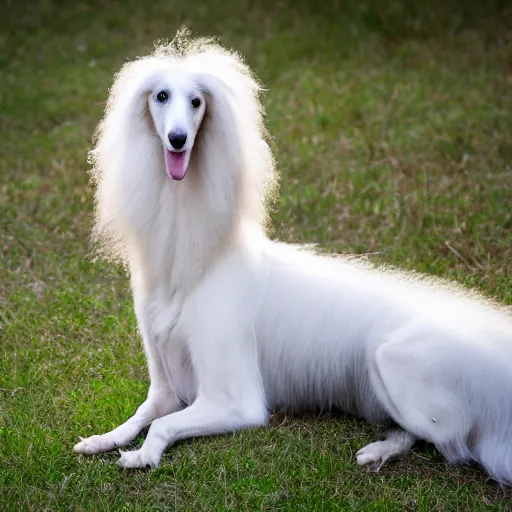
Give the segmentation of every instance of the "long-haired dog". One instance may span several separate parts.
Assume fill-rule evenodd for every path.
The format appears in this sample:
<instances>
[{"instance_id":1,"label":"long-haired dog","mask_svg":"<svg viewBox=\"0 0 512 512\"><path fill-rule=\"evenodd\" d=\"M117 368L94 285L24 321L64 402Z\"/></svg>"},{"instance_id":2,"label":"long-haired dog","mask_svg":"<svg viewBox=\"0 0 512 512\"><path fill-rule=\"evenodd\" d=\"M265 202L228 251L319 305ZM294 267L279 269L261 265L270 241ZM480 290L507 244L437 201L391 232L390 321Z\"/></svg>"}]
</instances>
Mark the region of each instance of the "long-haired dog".
<instances>
[{"instance_id":1,"label":"long-haired dog","mask_svg":"<svg viewBox=\"0 0 512 512\"><path fill-rule=\"evenodd\" d=\"M403 454L419 439L430 441L451 461L477 461L499 482L512 484L512 322L504 308L440 282L381 269L349 259L322 256L302 248L271 241L265 236L266 202L275 189L276 174L263 123L263 113L259 98L260 86L240 56L204 39L192 40L181 34L170 44L159 45L153 55L126 64L116 77L92 155L92 179L96 186L96 221L94 234L107 255L122 261L129 267L135 310L148 362L150 383L147 399L125 423L110 432L83 439L73 449L82 454L95 454L128 445L146 425L152 424L141 449L122 452L119 464L127 469L158 465L165 449L180 439L223 433L266 424L271 411L338 408L371 421L399 425L386 440L372 443L357 452L357 463L379 467L392 456Z\"/></svg>"}]
</instances>

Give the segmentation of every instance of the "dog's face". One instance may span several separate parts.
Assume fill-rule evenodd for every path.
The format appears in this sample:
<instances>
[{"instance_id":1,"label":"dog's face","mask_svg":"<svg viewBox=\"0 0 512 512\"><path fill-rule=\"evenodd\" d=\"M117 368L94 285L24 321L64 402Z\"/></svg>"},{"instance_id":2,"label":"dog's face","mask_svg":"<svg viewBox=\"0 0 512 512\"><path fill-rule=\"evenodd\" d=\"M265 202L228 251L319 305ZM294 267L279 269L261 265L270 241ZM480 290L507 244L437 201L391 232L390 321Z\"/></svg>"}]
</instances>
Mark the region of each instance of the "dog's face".
<instances>
[{"instance_id":1,"label":"dog's face","mask_svg":"<svg viewBox=\"0 0 512 512\"><path fill-rule=\"evenodd\" d=\"M193 81L186 79L162 80L154 90L148 95L148 105L154 128L162 143L167 173L171 179L179 181L184 178L196 137L204 116L206 108L205 95Z\"/></svg>"}]
</instances>

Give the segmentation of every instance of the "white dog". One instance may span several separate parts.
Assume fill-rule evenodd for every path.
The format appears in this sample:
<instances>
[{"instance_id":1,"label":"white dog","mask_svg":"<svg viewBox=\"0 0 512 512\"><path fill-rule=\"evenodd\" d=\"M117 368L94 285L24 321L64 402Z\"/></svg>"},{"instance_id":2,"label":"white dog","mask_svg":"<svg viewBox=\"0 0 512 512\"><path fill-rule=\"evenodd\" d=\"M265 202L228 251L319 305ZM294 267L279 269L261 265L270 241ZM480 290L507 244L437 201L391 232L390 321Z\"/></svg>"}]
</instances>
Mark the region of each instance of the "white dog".
<instances>
[{"instance_id":1,"label":"white dog","mask_svg":"<svg viewBox=\"0 0 512 512\"><path fill-rule=\"evenodd\" d=\"M83 439L73 449L82 454L95 454L127 445L151 422L146 440L140 450L121 452L119 464L127 469L158 465L165 449L180 439L221 433L267 424L270 411L338 408L375 422L392 422L402 428L383 441L372 443L357 452L357 463L379 467L390 457L406 453L417 438L431 442L451 461L478 461L498 482L512 484L512 322L504 309L443 283L372 267L352 260L317 255L305 249L271 241L265 237L266 201L275 188L274 161L265 140L258 83L240 57L207 40L190 40L180 33L172 44L158 46L154 54L125 65L115 80L92 156L96 198L96 235L106 255L122 261L129 267L136 313L149 365L150 385L147 399L130 419L111 432Z\"/></svg>"}]
</instances>

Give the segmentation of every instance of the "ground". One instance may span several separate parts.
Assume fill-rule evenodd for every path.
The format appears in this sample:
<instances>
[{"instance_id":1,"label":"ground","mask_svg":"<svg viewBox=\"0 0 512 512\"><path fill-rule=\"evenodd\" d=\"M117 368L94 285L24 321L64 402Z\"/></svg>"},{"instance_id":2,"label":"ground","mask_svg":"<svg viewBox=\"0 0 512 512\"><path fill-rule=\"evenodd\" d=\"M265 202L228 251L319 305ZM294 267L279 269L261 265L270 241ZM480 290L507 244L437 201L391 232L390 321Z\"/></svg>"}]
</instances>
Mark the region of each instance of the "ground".
<instances>
[{"instance_id":1,"label":"ground","mask_svg":"<svg viewBox=\"0 0 512 512\"><path fill-rule=\"evenodd\" d=\"M116 453L86 459L71 452L78 437L110 430L129 416L143 399L149 383L125 274L120 268L93 260L89 243L92 207L86 160L95 125L99 121L113 73L128 59L149 52L155 39L170 38L183 23L201 35L213 34L244 54L269 91L263 96L281 176L281 193L273 207L271 236L285 241L317 243L327 251L365 254L374 261L448 277L512 305L511 267L512 245L512 35L512 12L507 2L376 0L357 1L247 0L80 2L45 0L30 3L7 0L0 7L0 491L0 510L140 510L316 510L427 511L512 509L512 492L499 488L478 467L449 467L431 446L420 445L403 460L385 466L377 474L355 465L356 450L383 435L383 430L342 415L295 418L278 415L270 428L178 443L164 457L160 468L150 471L122 471L115 465Z\"/></svg>"}]
</instances>

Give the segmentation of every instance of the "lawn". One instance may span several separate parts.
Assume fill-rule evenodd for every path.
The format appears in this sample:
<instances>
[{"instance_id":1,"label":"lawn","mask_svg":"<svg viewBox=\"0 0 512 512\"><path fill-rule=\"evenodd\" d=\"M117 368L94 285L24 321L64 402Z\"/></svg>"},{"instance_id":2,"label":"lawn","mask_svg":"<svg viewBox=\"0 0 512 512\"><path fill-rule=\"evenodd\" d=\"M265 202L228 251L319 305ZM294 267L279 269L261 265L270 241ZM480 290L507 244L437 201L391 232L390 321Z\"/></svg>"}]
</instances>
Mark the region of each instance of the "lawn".
<instances>
[{"instance_id":1,"label":"lawn","mask_svg":"<svg viewBox=\"0 0 512 512\"><path fill-rule=\"evenodd\" d=\"M379 473L369 473L354 462L357 449L382 435L384 430L341 415L314 417L275 417L271 428L182 442L171 448L156 470L131 472L118 469L116 452L88 459L71 452L78 436L104 432L123 422L144 399L148 381L126 276L121 268L93 260L89 240L92 216L92 192L88 182L87 152L114 73L126 60L149 52L155 39L170 38L183 23L199 34L220 36L223 43L242 52L268 89L263 100L281 175L281 195L273 207L271 236L285 241L317 243L328 252L365 253L374 261L448 277L512 305L512 10L506 1L487 2L390 0L379 1L209 0L183 3L173 0L86 2L5 0L0 7L0 488L0 511L314 510L425 511L512 510L512 492L500 488L476 467L449 467L431 446L419 445L406 459L384 466Z\"/></svg>"}]
</instances>

